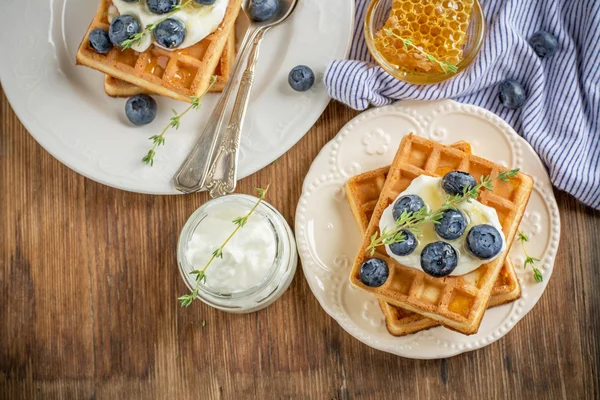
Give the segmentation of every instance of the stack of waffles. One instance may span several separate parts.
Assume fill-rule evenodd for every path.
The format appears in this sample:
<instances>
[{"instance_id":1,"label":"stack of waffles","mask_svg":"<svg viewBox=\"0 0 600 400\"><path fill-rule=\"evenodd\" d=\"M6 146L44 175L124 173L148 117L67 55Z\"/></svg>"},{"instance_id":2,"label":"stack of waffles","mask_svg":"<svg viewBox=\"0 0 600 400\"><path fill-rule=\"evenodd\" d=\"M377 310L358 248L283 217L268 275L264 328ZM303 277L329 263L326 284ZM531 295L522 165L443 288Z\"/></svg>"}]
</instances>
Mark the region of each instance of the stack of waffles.
<instances>
[{"instance_id":1,"label":"stack of waffles","mask_svg":"<svg viewBox=\"0 0 600 400\"><path fill-rule=\"evenodd\" d=\"M114 97L126 97L141 93L153 93L184 101L190 102L192 96L199 96L208 89L213 75L217 77L216 83L210 87L210 91L222 91L229 77L232 66L235 60L235 22L241 8L241 0L230 0L225 16L218 29L195 45L180 50L168 51L152 44L146 51L139 53L132 49L123 50L115 46L106 54L99 54L90 46L88 38L90 32L97 28L108 30L110 24L108 20L109 9L112 5L112 0L100 0L100 6L77 52L77 63L97 70L105 74L104 88L107 94Z\"/></svg>"},{"instance_id":2,"label":"stack of waffles","mask_svg":"<svg viewBox=\"0 0 600 400\"><path fill-rule=\"evenodd\" d=\"M379 231L379 223L383 212L414 179L421 175L441 177L453 170L468 172L480 182L480 177L487 176L495 177L506 168L472 154L470 145L464 141L447 146L411 134L404 137L392 165L353 177L346 184L346 193L354 216L364 238L350 275L350 284L378 297L390 334L402 336L440 325L464 334L473 334L477 332L486 308L504 304L518 299L522 292L512 264L505 250L500 256L465 275L435 278L419 270L401 265L388 256L384 247L376 247L374 257L384 260L389 268L389 277L381 287L369 287L362 283L359 276L361 266L371 255L367 249L372 235ZM507 182L495 180L491 191L482 188L477 201L496 209L509 250L514 239L533 186L533 180L521 172Z\"/></svg>"}]
</instances>

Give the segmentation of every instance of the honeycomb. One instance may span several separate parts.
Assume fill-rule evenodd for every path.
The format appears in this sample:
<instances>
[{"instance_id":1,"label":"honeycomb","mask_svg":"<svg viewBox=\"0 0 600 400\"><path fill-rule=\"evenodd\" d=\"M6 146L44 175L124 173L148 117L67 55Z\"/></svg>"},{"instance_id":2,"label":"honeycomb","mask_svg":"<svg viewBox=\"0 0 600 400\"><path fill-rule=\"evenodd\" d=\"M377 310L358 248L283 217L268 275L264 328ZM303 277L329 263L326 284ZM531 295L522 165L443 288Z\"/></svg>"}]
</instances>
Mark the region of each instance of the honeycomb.
<instances>
[{"instance_id":1,"label":"honeycomb","mask_svg":"<svg viewBox=\"0 0 600 400\"><path fill-rule=\"evenodd\" d=\"M388 18L381 30L377 32L374 43L377 49L386 60L401 70L420 73L429 73L448 72L445 63L449 63L455 66L460 62L463 56L462 49L467 40L467 32L471 15L474 5L474 0L392 0L392 7ZM405 45L407 38L413 45Z\"/></svg>"}]
</instances>

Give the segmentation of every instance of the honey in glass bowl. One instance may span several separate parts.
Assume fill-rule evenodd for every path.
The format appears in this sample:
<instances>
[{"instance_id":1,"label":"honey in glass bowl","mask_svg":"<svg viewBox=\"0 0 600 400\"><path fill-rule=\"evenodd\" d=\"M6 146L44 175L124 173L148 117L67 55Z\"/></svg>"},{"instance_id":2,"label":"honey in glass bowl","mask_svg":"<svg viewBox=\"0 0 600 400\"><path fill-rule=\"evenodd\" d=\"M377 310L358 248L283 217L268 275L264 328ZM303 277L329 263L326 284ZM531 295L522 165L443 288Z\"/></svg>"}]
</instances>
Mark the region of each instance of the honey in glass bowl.
<instances>
[{"instance_id":1,"label":"honey in glass bowl","mask_svg":"<svg viewBox=\"0 0 600 400\"><path fill-rule=\"evenodd\" d=\"M484 29L484 19L478 0L373 0L370 4L365 22L365 37L370 50L377 62L387 71L399 79L414 83L435 83L449 78L469 65L475 57L481 45Z\"/></svg>"}]
</instances>

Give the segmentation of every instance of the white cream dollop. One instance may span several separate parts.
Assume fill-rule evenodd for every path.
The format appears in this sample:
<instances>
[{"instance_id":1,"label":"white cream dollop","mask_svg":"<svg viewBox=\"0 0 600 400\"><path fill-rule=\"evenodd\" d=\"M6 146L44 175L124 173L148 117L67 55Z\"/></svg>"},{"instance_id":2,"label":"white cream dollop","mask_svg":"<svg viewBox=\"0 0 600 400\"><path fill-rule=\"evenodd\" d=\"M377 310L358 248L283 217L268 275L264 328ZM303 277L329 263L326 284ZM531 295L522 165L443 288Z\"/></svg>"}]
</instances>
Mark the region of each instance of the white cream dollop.
<instances>
[{"instance_id":1,"label":"white cream dollop","mask_svg":"<svg viewBox=\"0 0 600 400\"><path fill-rule=\"evenodd\" d=\"M216 0L213 5L199 5L194 2L173 14L172 18L177 19L183 23L186 28L186 32L184 40L177 49L182 49L194 45L215 31L219 26L223 20L228 6L229 0ZM128 14L133 16L139 21L142 31L147 25L157 23L165 17L165 15L154 14L148 8L145 0L129 3L122 0L112 0L114 8L109 8L109 22L118 15ZM144 35L140 43L132 45L132 48L138 52L142 52L148 49L153 42L153 37L152 32Z\"/></svg>"},{"instance_id":2,"label":"white cream dollop","mask_svg":"<svg viewBox=\"0 0 600 400\"><path fill-rule=\"evenodd\" d=\"M206 286L223 293L234 293L244 291L260 284L269 273L274 262L276 254L276 239L272 228L266 219L256 214L252 214L245 225L235 234L223 249L223 257L214 260L206 271L207 277ZM216 249L222 245L237 226L231 222L237 217L246 215L249 210L241 206L233 204L215 204L209 208L209 213L196 228L187 246L186 256L190 264L196 269L203 269Z\"/></svg>"},{"instance_id":3,"label":"white cream dollop","mask_svg":"<svg viewBox=\"0 0 600 400\"><path fill-rule=\"evenodd\" d=\"M458 255L458 262L457 266L450 276L457 276L466 274L473 271L483 264L487 263L496 258L506 250L506 242L496 210L475 200L468 201L464 200L455 207L466 215L468 225L464 234L456 240L448 240L440 238L435 231L433 223L427 223L423 225L419 233L413 232L418 240L418 246L412 253L406 256L399 256L392 253L388 245L385 246L387 254L401 264L413 268L421 270L420 258L422 250L427 244L437 241L445 241L454 247ZM444 202L446 195L441 186L441 178L422 175L413 180L409 186L383 211L379 226L381 232L386 228L390 230L396 225L393 216L393 206L397 199L405 195L412 194L420 196L431 210L438 210ZM486 260L479 259L470 253L466 246L466 235L472 227L480 224L488 224L494 226L501 234L503 243L501 251L496 257Z\"/></svg>"}]
</instances>

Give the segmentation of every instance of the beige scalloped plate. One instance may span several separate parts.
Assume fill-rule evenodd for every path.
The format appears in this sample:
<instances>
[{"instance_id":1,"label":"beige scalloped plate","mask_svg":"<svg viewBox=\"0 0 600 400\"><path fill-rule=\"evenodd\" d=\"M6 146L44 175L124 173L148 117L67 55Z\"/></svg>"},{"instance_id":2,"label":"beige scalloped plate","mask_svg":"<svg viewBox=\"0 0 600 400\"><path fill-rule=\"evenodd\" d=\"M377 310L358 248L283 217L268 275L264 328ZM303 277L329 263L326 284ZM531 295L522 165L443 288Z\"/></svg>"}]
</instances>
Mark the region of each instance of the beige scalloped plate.
<instances>
[{"instance_id":1,"label":"beige scalloped plate","mask_svg":"<svg viewBox=\"0 0 600 400\"><path fill-rule=\"evenodd\" d=\"M505 122L493 113L478 107L446 100L431 102L406 101L364 112L351 121L321 151L313 163L305 179L296 214L296 236L304 273L314 294L324 309L349 333L371 347L405 357L420 359L444 358L483 347L503 337L533 308L542 295L551 276L560 236L560 219L551 184L543 164L532 148ZM512 168L520 168L535 179L534 189L520 228L532 238L528 248L529 253L542 259L538 264L544 276L544 283L535 283L531 269L523 270L524 256L520 246L514 244L509 253L515 263L523 294L521 300L486 311L478 334L467 336L440 327L403 337L394 337L387 332L383 316L374 297L350 286L348 277L361 237L345 197L344 183L351 176L390 164L401 139L408 131L447 144L462 140L470 142L476 154Z\"/></svg>"}]
</instances>

